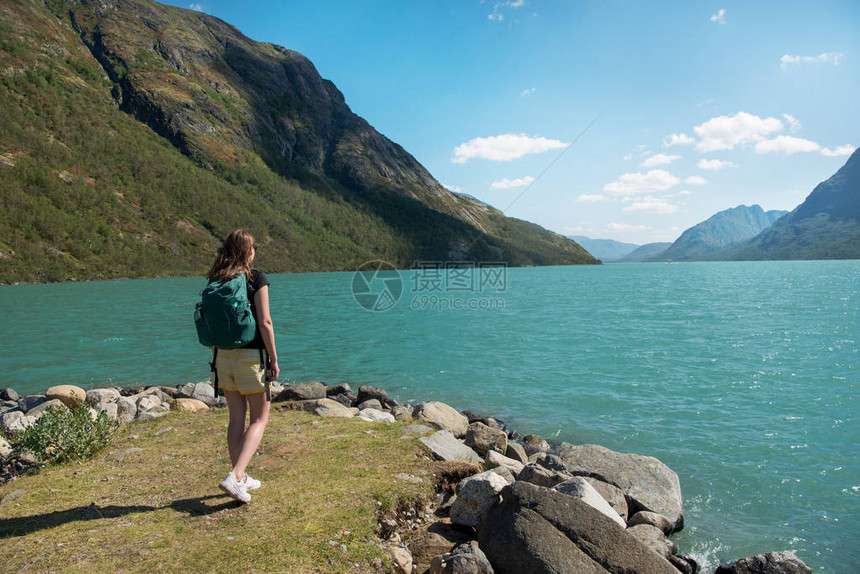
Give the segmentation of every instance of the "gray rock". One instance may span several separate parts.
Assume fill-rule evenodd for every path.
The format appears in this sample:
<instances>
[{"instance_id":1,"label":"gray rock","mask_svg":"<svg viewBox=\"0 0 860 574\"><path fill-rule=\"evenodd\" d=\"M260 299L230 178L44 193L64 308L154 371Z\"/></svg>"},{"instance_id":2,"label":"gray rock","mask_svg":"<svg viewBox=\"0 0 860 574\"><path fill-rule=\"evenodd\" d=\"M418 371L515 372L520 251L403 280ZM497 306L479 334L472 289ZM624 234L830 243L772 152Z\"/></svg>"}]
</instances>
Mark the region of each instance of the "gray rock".
<instances>
[{"instance_id":1,"label":"gray rock","mask_svg":"<svg viewBox=\"0 0 860 574\"><path fill-rule=\"evenodd\" d=\"M539 452L529 456L529 462L532 462L549 470L558 471L565 471L566 469L565 463L558 456L545 452Z\"/></svg>"},{"instance_id":2,"label":"gray rock","mask_svg":"<svg viewBox=\"0 0 860 574\"><path fill-rule=\"evenodd\" d=\"M486 556L477 545L469 543L465 543L457 546L449 553L434 557L429 570L429 574L494 574L494 570Z\"/></svg>"},{"instance_id":3,"label":"gray rock","mask_svg":"<svg viewBox=\"0 0 860 574\"><path fill-rule=\"evenodd\" d=\"M518 481L502 491L503 501L491 510L478 532L480 545L498 574L516 574L529 572L576 573L635 572L639 574L678 574L674 567L604 515L580 500L550 489L538 487L522 481Z\"/></svg>"},{"instance_id":4,"label":"gray rock","mask_svg":"<svg viewBox=\"0 0 860 574\"><path fill-rule=\"evenodd\" d=\"M645 524L653 526L659 529L666 535L671 534L672 530L672 522L666 517L657 513L646 511L641 511L631 516L628 522L628 526L634 526L642 524Z\"/></svg>"},{"instance_id":5,"label":"gray rock","mask_svg":"<svg viewBox=\"0 0 860 574\"><path fill-rule=\"evenodd\" d=\"M135 419L137 412L137 403L130 397L121 396L117 401L117 420L123 424L129 424Z\"/></svg>"},{"instance_id":6,"label":"gray rock","mask_svg":"<svg viewBox=\"0 0 860 574\"><path fill-rule=\"evenodd\" d=\"M522 441L524 449L529 456L540 452L547 452L551 450L551 447L546 440L543 439L539 436L530 434L523 437Z\"/></svg>"},{"instance_id":7,"label":"gray rock","mask_svg":"<svg viewBox=\"0 0 860 574\"><path fill-rule=\"evenodd\" d=\"M456 438L452 433L446 430L441 430L429 436L421 437L419 440L428 447L433 455L440 460L447 460L462 459L470 462L481 463L482 459L476 452L459 441Z\"/></svg>"},{"instance_id":8,"label":"gray rock","mask_svg":"<svg viewBox=\"0 0 860 574\"><path fill-rule=\"evenodd\" d=\"M328 398L335 401L341 404L346 407L351 407L355 401L355 397L351 395L345 394L336 394L338 395L333 395Z\"/></svg>"},{"instance_id":9,"label":"gray rock","mask_svg":"<svg viewBox=\"0 0 860 574\"><path fill-rule=\"evenodd\" d=\"M597 491L591 484L582 477L574 477L558 484L552 488L557 491L570 496L576 497L597 510L614 521L621 528L626 528L626 522L609 504Z\"/></svg>"},{"instance_id":10,"label":"gray rock","mask_svg":"<svg viewBox=\"0 0 860 574\"><path fill-rule=\"evenodd\" d=\"M395 574L412 574L413 568L413 559L410 552L406 549L398 546L393 546L388 548L393 564Z\"/></svg>"},{"instance_id":11,"label":"gray rock","mask_svg":"<svg viewBox=\"0 0 860 574\"><path fill-rule=\"evenodd\" d=\"M142 396L155 396L162 402L169 402L172 397L173 396L166 393L160 388L155 386L151 386L140 392L132 396L135 400ZM209 385L209 383L201 383L205 385ZM200 383L196 383L199 385Z\"/></svg>"},{"instance_id":12,"label":"gray rock","mask_svg":"<svg viewBox=\"0 0 860 574\"><path fill-rule=\"evenodd\" d=\"M296 385L289 385L285 386L283 391L274 399L277 401L296 401L326 398L326 389L324 384L320 382L313 382L309 383Z\"/></svg>"},{"instance_id":13,"label":"gray rock","mask_svg":"<svg viewBox=\"0 0 860 574\"><path fill-rule=\"evenodd\" d=\"M348 407L332 399L326 398L317 400L315 405L308 411L319 416L332 417L351 418L354 416L353 411Z\"/></svg>"},{"instance_id":14,"label":"gray rock","mask_svg":"<svg viewBox=\"0 0 860 574\"><path fill-rule=\"evenodd\" d=\"M465 436L469 426L467 417L463 415L450 406L444 403L436 401L430 401L417 406L414 413L414 417L431 425L442 430L447 430L457 438L461 438Z\"/></svg>"},{"instance_id":15,"label":"gray rock","mask_svg":"<svg viewBox=\"0 0 860 574\"><path fill-rule=\"evenodd\" d=\"M179 386L174 394L174 398L192 398L192 394L195 388L195 383L186 383L186 384Z\"/></svg>"},{"instance_id":16,"label":"gray rock","mask_svg":"<svg viewBox=\"0 0 860 574\"><path fill-rule=\"evenodd\" d=\"M408 548L413 558L414 570L423 574L430 566L431 560L436 556L448 553L458 544L468 542L473 538L471 529L467 529L459 526L442 522L434 522L425 529L420 530L408 541Z\"/></svg>"},{"instance_id":17,"label":"gray rock","mask_svg":"<svg viewBox=\"0 0 860 574\"><path fill-rule=\"evenodd\" d=\"M509 484L513 484L516 480L516 478L511 470L506 467L502 466L498 466L492 468L487 471L496 474L500 476Z\"/></svg>"},{"instance_id":18,"label":"gray rock","mask_svg":"<svg viewBox=\"0 0 860 574\"><path fill-rule=\"evenodd\" d=\"M86 391L86 402L89 404L94 406L101 403L115 403L119 398L121 396L118 390L111 388L106 388L102 389L91 389Z\"/></svg>"},{"instance_id":19,"label":"gray rock","mask_svg":"<svg viewBox=\"0 0 860 574\"><path fill-rule=\"evenodd\" d=\"M5 388L0 391L0 399L5 400L14 401L18 401L20 397L18 393L12 388Z\"/></svg>"},{"instance_id":20,"label":"gray rock","mask_svg":"<svg viewBox=\"0 0 860 574\"><path fill-rule=\"evenodd\" d=\"M434 432L435 429L426 425L413 424L415 425L408 425L403 427L403 432L407 434L411 434L422 435L429 433Z\"/></svg>"},{"instance_id":21,"label":"gray rock","mask_svg":"<svg viewBox=\"0 0 860 574\"><path fill-rule=\"evenodd\" d=\"M36 421L35 417L27 416L24 412L16 410L17 411L8 411L0 417L0 429L8 436L16 436L25 430Z\"/></svg>"},{"instance_id":22,"label":"gray rock","mask_svg":"<svg viewBox=\"0 0 860 574\"><path fill-rule=\"evenodd\" d=\"M453 523L465 526L476 527L481 524L489 511L500 499L499 492L509 484L506 480L492 471L488 471L463 479L458 485L457 497L450 510L450 518Z\"/></svg>"},{"instance_id":23,"label":"gray rock","mask_svg":"<svg viewBox=\"0 0 860 574\"><path fill-rule=\"evenodd\" d=\"M487 453L485 461L486 467L491 468L500 467L504 467L511 471L514 475L518 475L523 470L524 466L521 462L507 457L495 451L492 450Z\"/></svg>"},{"instance_id":24,"label":"gray rock","mask_svg":"<svg viewBox=\"0 0 860 574\"><path fill-rule=\"evenodd\" d=\"M745 558L719 566L714 574L812 574L812 569L801 560L797 556L793 551L778 551Z\"/></svg>"},{"instance_id":25,"label":"gray rock","mask_svg":"<svg viewBox=\"0 0 860 574\"><path fill-rule=\"evenodd\" d=\"M610 505L619 515L622 519L627 520L629 515L627 501L623 491L615 486L591 477L584 477Z\"/></svg>"},{"instance_id":26,"label":"gray rock","mask_svg":"<svg viewBox=\"0 0 860 574\"><path fill-rule=\"evenodd\" d=\"M549 470L535 463L531 463L525 466L518 476L518 480L527 482L539 486L550 488L573 477L566 472Z\"/></svg>"},{"instance_id":27,"label":"gray rock","mask_svg":"<svg viewBox=\"0 0 860 574\"><path fill-rule=\"evenodd\" d=\"M373 408L366 408L360 410L357 416L357 418L371 422L395 422L395 418L389 413Z\"/></svg>"},{"instance_id":28,"label":"gray rock","mask_svg":"<svg viewBox=\"0 0 860 574\"><path fill-rule=\"evenodd\" d=\"M44 395L26 395L19 398L18 407L25 413L42 403L46 400Z\"/></svg>"},{"instance_id":29,"label":"gray rock","mask_svg":"<svg viewBox=\"0 0 860 574\"><path fill-rule=\"evenodd\" d=\"M10 444L0 435L0 458L4 458L8 456L12 453L12 449Z\"/></svg>"},{"instance_id":30,"label":"gray rock","mask_svg":"<svg viewBox=\"0 0 860 574\"><path fill-rule=\"evenodd\" d=\"M525 465L529 463L529 458L524 448L521 444L515 442L508 441L508 443L505 454L507 457L518 461Z\"/></svg>"},{"instance_id":31,"label":"gray rock","mask_svg":"<svg viewBox=\"0 0 860 574\"><path fill-rule=\"evenodd\" d=\"M27 412L27 416L33 417L37 419L41 418L49 408L63 409L68 410L68 406L60 399L50 399L52 400L47 400Z\"/></svg>"},{"instance_id":32,"label":"gray rock","mask_svg":"<svg viewBox=\"0 0 860 574\"><path fill-rule=\"evenodd\" d=\"M361 410L366 409L373 409L381 411L383 410L383 405L379 400L375 399L369 399L359 403L355 406Z\"/></svg>"},{"instance_id":33,"label":"gray rock","mask_svg":"<svg viewBox=\"0 0 860 574\"><path fill-rule=\"evenodd\" d=\"M21 410L18 407L18 400L0 400L0 412L4 412L15 409Z\"/></svg>"},{"instance_id":34,"label":"gray rock","mask_svg":"<svg viewBox=\"0 0 860 574\"><path fill-rule=\"evenodd\" d=\"M214 405L216 398L214 387L206 382L200 382L195 384L193 389L189 398L199 400L210 407Z\"/></svg>"},{"instance_id":35,"label":"gray rock","mask_svg":"<svg viewBox=\"0 0 860 574\"><path fill-rule=\"evenodd\" d=\"M159 397L153 394L141 395L136 399L137 410L138 416L143 413L156 411L161 406L162 402Z\"/></svg>"},{"instance_id":36,"label":"gray rock","mask_svg":"<svg viewBox=\"0 0 860 574\"><path fill-rule=\"evenodd\" d=\"M507 446L507 436L504 431L492 428L484 423L479 422L475 422L469 425L465 438L465 444L481 454L486 455L488 451L495 451L501 454L506 452Z\"/></svg>"},{"instance_id":37,"label":"gray rock","mask_svg":"<svg viewBox=\"0 0 860 574\"><path fill-rule=\"evenodd\" d=\"M407 405L398 405L392 408L391 412L395 419L399 421L411 421L413 417L412 415L413 409L412 405L405 404Z\"/></svg>"},{"instance_id":38,"label":"gray rock","mask_svg":"<svg viewBox=\"0 0 860 574\"><path fill-rule=\"evenodd\" d=\"M637 539L662 557L667 559L676 552L676 548L674 544L666 538L663 532L657 527L647 524L638 524L627 529L628 533L636 537Z\"/></svg>"},{"instance_id":39,"label":"gray rock","mask_svg":"<svg viewBox=\"0 0 860 574\"><path fill-rule=\"evenodd\" d=\"M137 453L143 451L143 449L138 447L133 447L120 451L116 451L108 454L103 460L110 461L121 461L128 455Z\"/></svg>"},{"instance_id":40,"label":"gray rock","mask_svg":"<svg viewBox=\"0 0 860 574\"><path fill-rule=\"evenodd\" d=\"M333 399L333 396L343 394L350 394L352 393L350 385L345 383L338 384L326 387L326 396Z\"/></svg>"},{"instance_id":41,"label":"gray rock","mask_svg":"<svg viewBox=\"0 0 860 574\"><path fill-rule=\"evenodd\" d=\"M101 403L97 403L93 408L98 412L104 412L110 419L115 421L118 420L118 406L116 402L105 402Z\"/></svg>"},{"instance_id":42,"label":"gray rock","mask_svg":"<svg viewBox=\"0 0 860 574\"><path fill-rule=\"evenodd\" d=\"M632 454L618 453L597 445L576 446L564 443L558 449L559 455L565 463L568 471L575 475L590 476L619 487L634 504L636 510L647 510L663 514L672 522L673 531L680 530L683 526L683 505L680 484L677 474L656 458Z\"/></svg>"},{"instance_id":43,"label":"gray rock","mask_svg":"<svg viewBox=\"0 0 860 574\"><path fill-rule=\"evenodd\" d=\"M359 404L365 401L375 399L381 404L384 404L388 398L386 391L380 388L372 386L360 386L359 389L357 400Z\"/></svg>"}]
</instances>

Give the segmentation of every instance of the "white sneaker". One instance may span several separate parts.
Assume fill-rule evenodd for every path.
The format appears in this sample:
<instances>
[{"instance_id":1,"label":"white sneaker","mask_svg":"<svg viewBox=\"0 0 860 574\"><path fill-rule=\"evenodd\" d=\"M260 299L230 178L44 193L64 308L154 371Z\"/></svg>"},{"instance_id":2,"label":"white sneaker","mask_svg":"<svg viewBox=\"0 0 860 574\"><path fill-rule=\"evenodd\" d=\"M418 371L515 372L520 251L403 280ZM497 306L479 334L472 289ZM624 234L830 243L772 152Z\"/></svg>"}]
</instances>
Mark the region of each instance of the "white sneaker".
<instances>
[{"instance_id":1,"label":"white sneaker","mask_svg":"<svg viewBox=\"0 0 860 574\"><path fill-rule=\"evenodd\" d=\"M219 485L219 488L236 500L246 503L250 501L251 497L248 493L244 483L239 483L235 478L231 471Z\"/></svg>"},{"instance_id":2,"label":"white sneaker","mask_svg":"<svg viewBox=\"0 0 860 574\"><path fill-rule=\"evenodd\" d=\"M248 491L259 489L261 486L261 482L258 480L251 477L250 475L246 474L243 480L240 484L244 486L245 490Z\"/></svg>"}]
</instances>

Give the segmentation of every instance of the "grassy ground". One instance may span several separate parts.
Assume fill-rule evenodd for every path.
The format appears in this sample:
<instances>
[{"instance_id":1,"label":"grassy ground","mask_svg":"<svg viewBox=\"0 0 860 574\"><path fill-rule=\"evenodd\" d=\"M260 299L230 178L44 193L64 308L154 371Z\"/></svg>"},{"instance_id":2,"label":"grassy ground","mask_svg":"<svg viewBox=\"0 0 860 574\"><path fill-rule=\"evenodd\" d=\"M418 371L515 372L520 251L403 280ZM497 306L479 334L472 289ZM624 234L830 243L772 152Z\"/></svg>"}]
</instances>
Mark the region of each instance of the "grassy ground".
<instances>
[{"instance_id":1,"label":"grassy ground","mask_svg":"<svg viewBox=\"0 0 860 574\"><path fill-rule=\"evenodd\" d=\"M172 413L162 418L126 427L108 448L89 461L45 469L37 475L23 477L0 488L0 561L4 571L125 572L149 571L240 572L372 572L374 559L386 559L374 534L378 512L408 498L433 496L432 464L418 440L403 439L402 424L369 423L353 419L321 418L297 411L275 409L258 453L248 471L264 483L261 489L253 492L251 504L241 505L222 493L217 486L229 469L225 438L228 412L224 409L200 415ZM424 478L417 484L393 477L402 472Z\"/></svg>"}]
</instances>

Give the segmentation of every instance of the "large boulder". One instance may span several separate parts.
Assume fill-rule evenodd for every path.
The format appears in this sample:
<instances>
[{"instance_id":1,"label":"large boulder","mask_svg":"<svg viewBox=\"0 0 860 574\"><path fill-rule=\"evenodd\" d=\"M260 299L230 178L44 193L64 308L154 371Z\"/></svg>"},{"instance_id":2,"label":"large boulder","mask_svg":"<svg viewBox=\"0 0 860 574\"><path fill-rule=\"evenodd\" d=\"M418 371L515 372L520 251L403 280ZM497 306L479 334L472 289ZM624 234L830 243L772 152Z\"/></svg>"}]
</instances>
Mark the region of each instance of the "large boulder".
<instances>
[{"instance_id":1,"label":"large boulder","mask_svg":"<svg viewBox=\"0 0 860 574\"><path fill-rule=\"evenodd\" d=\"M679 574L672 565L617 525L614 521L580 500L553 490L518 481L502 491L503 501L489 512L478 533L478 538L481 546L498 574L533 572L574 572L579 573L634 572L638 574Z\"/></svg>"},{"instance_id":2,"label":"large boulder","mask_svg":"<svg viewBox=\"0 0 860 574\"><path fill-rule=\"evenodd\" d=\"M35 417L27 416L23 411L6 411L0 418L0 429L8 436L16 436L25 430L36 421Z\"/></svg>"},{"instance_id":3,"label":"large boulder","mask_svg":"<svg viewBox=\"0 0 860 574\"><path fill-rule=\"evenodd\" d=\"M211 409L206 403L200 400L192 398L179 398L174 401L173 406L174 410L187 413L196 414L207 412Z\"/></svg>"},{"instance_id":4,"label":"large boulder","mask_svg":"<svg viewBox=\"0 0 860 574\"><path fill-rule=\"evenodd\" d=\"M357 398L357 402L360 404L368 400L377 400L381 405L385 405L388 398L386 391L380 388L372 386L360 386Z\"/></svg>"},{"instance_id":5,"label":"large boulder","mask_svg":"<svg viewBox=\"0 0 860 574\"><path fill-rule=\"evenodd\" d=\"M57 409L61 409L64 411L68 411L68 407L66 403L59 399L54 398L44 402L27 412L27 416L33 417L37 419L41 418L49 408L53 407Z\"/></svg>"},{"instance_id":6,"label":"large boulder","mask_svg":"<svg viewBox=\"0 0 860 574\"><path fill-rule=\"evenodd\" d=\"M370 408L364 408L359 411L357 418L370 422L395 422L395 417L391 414L378 409Z\"/></svg>"},{"instance_id":7,"label":"large boulder","mask_svg":"<svg viewBox=\"0 0 860 574\"><path fill-rule=\"evenodd\" d=\"M657 527L647 524L638 524L627 529L627 532L634 536L641 542L653 550L653 551L667 559L674 554L676 550L675 544L668 540L662 531Z\"/></svg>"},{"instance_id":8,"label":"large boulder","mask_svg":"<svg viewBox=\"0 0 860 574\"><path fill-rule=\"evenodd\" d=\"M137 405L135 400L130 397L122 396L117 401L117 420L122 424L129 424L134 420L137 414Z\"/></svg>"},{"instance_id":9,"label":"large boulder","mask_svg":"<svg viewBox=\"0 0 860 574\"><path fill-rule=\"evenodd\" d=\"M517 475L523 470L524 466L521 462L507 457L495 451L490 450L486 455L485 462L487 468L504 467L511 471L512 474Z\"/></svg>"},{"instance_id":10,"label":"large boulder","mask_svg":"<svg viewBox=\"0 0 860 574\"><path fill-rule=\"evenodd\" d=\"M565 471L551 470L537 463L531 463L524 466L517 479L523 481L539 486L550 488L573 477Z\"/></svg>"},{"instance_id":11,"label":"large boulder","mask_svg":"<svg viewBox=\"0 0 860 574\"><path fill-rule=\"evenodd\" d=\"M623 491L615 486L591 477L584 477L595 489L609 504L619 515L622 519L627 520L629 515L627 501Z\"/></svg>"},{"instance_id":12,"label":"large boulder","mask_svg":"<svg viewBox=\"0 0 860 574\"><path fill-rule=\"evenodd\" d=\"M312 382L298 385L286 385L283 390L275 399L277 401L297 401L318 399L322 399L326 398L326 388L324 384L320 382Z\"/></svg>"},{"instance_id":13,"label":"large boulder","mask_svg":"<svg viewBox=\"0 0 860 574\"><path fill-rule=\"evenodd\" d=\"M430 401L417 406L414 413L414 417L419 420L423 421L441 430L446 430L452 433L456 438L462 438L466 435L469 425L467 417L452 407L444 403L436 401Z\"/></svg>"},{"instance_id":14,"label":"large boulder","mask_svg":"<svg viewBox=\"0 0 860 574\"><path fill-rule=\"evenodd\" d=\"M317 400L315 404L307 410L318 416L348 418L352 418L354 414L351 409L335 400L327 398L323 398L318 400Z\"/></svg>"},{"instance_id":15,"label":"large boulder","mask_svg":"<svg viewBox=\"0 0 860 574\"><path fill-rule=\"evenodd\" d=\"M791 551L780 551L744 558L718 567L714 574L812 574L813 570L801 560Z\"/></svg>"},{"instance_id":16,"label":"large boulder","mask_svg":"<svg viewBox=\"0 0 860 574\"><path fill-rule=\"evenodd\" d=\"M16 390L12 388L5 388L0 391L0 400L18 401L20 397Z\"/></svg>"},{"instance_id":17,"label":"large boulder","mask_svg":"<svg viewBox=\"0 0 860 574\"><path fill-rule=\"evenodd\" d=\"M499 492L509 484L502 476L492 471L488 471L463 479L458 486L457 496L450 510L450 517L453 523L465 526L476 527L481 524L489 511L500 499Z\"/></svg>"},{"instance_id":18,"label":"large boulder","mask_svg":"<svg viewBox=\"0 0 860 574\"><path fill-rule=\"evenodd\" d=\"M457 439L452 433L446 430L440 430L429 436L421 437L419 440L429 448L434 457L440 460L451 460L460 459L480 464L482 461L481 457L472 449L468 447Z\"/></svg>"},{"instance_id":19,"label":"large boulder","mask_svg":"<svg viewBox=\"0 0 860 574\"><path fill-rule=\"evenodd\" d=\"M116 402L105 402L101 403L96 403L92 408L98 413L104 412L109 419L114 421L118 421L118 406Z\"/></svg>"},{"instance_id":20,"label":"large boulder","mask_svg":"<svg viewBox=\"0 0 860 574\"><path fill-rule=\"evenodd\" d=\"M21 411L25 413L42 403L46 401L45 395L26 395L19 398L18 403L18 407Z\"/></svg>"},{"instance_id":21,"label":"large boulder","mask_svg":"<svg viewBox=\"0 0 860 574\"><path fill-rule=\"evenodd\" d=\"M609 504L597 491L589 482L582 477L575 477L553 486L555 490L564 494L578 498L593 508L599 511L614 521L622 528L626 528L626 522Z\"/></svg>"},{"instance_id":22,"label":"large boulder","mask_svg":"<svg viewBox=\"0 0 860 574\"><path fill-rule=\"evenodd\" d=\"M575 446L564 442L558 449L559 455L565 463L568 473L579 476L589 476L619 487L636 507L630 511L646 510L662 514L671 520L673 531L680 530L683 526L683 505L679 478L677 474L656 458L634 454L617 453L598 445L589 445Z\"/></svg>"},{"instance_id":23,"label":"large boulder","mask_svg":"<svg viewBox=\"0 0 860 574\"><path fill-rule=\"evenodd\" d=\"M210 384L206 382L199 382L194 385L189 398L199 401L210 407L214 405L216 401L216 397L214 387Z\"/></svg>"},{"instance_id":24,"label":"large boulder","mask_svg":"<svg viewBox=\"0 0 860 574\"><path fill-rule=\"evenodd\" d=\"M136 402L138 415L148 412L153 412L161 408L162 402L157 395L152 394L147 395L142 395L137 398Z\"/></svg>"},{"instance_id":25,"label":"large boulder","mask_svg":"<svg viewBox=\"0 0 860 574\"><path fill-rule=\"evenodd\" d=\"M468 543L464 543L457 546L450 552L446 554L437 556L431 561L431 565L429 570L429 574L494 574L493 568L485 555L476 544Z\"/></svg>"},{"instance_id":26,"label":"large boulder","mask_svg":"<svg viewBox=\"0 0 860 574\"><path fill-rule=\"evenodd\" d=\"M647 511L641 511L629 518L628 526L634 526L644 524L650 525L660 529L663 533L667 535L671 533L672 529L671 521L666 517L660 514Z\"/></svg>"},{"instance_id":27,"label":"large boulder","mask_svg":"<svg viewBox=\"0 0 860 574\"><path fill-rule=\"evenodd\" d=\"M503 454L507 451L507 434L502 430L493 428L481 422L472 422L468 428L465 437L465 444L481 454L486 455L490 450Z\"/></svg>"},{"instance_id":28,"label":"large boulder","mask_svg":"<svg viewBox=\"0 0 860 574\"><path fill-rule=\"evenodd\" d=\"M103 388L99 389L91 389L86 391L86 400L88 404L95 406L102 403L115 403L119 398L121 396L118 390L111 388Z\"/></svg>"},{"instance_id":29,"label":"large boulder","mask_svg":"<svg viewBox=\"0 0 860 574\"><path fill-rule=\"evenodd\" d=\"M10 455L13 451L10 444L0 435L0 459L4 458Z\"/></svg>"},{"instance_id":30,"label":"large boulder","mask_svg":"<svg viewBox=\"0 0 860 574\"><path fill-rule=\"evenodd\" d=\"M507 457L518 461L524 464L528 464L529 458L524 448L521 444L515 442L509 441L508 442L505 454Z\"/></svg>"},{"instance_id":31,"label":"large boulder","mask_svg":"<svg viewBox=\"0 0 860 574\"><path fill-rule=\"evenodd\" d=\"M58 385L49 388L45 393L46 401L55 400L60 400L68 407L74 407L82 403L86 400L86 391L78 386L70 385Z\"/></svg>"}]
</instances>

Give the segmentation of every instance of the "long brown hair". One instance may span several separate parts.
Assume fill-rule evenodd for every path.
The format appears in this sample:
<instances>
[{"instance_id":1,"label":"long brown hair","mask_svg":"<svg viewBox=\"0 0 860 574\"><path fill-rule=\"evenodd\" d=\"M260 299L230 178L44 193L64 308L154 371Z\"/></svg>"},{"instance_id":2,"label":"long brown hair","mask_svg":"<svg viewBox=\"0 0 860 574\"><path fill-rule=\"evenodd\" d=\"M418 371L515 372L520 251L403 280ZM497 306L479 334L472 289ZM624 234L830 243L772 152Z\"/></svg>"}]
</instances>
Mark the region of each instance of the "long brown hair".
<instances>
[{"instance_id":1,"label":"long brown hair","mask_svg":"<svg viewBox=\"0 0 860 574\"><path fill-rule=\"evenodd\" d=\"M246 230L239 229L234 231L228 236L219 250L215 261L206 275L209 280L223 281L232 279L241 273L245 273L249 280L251 275L251 266L250 249L256 244L253 236Z\"/></svg>"}]
</instances>

